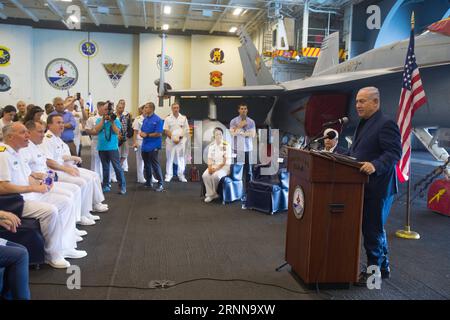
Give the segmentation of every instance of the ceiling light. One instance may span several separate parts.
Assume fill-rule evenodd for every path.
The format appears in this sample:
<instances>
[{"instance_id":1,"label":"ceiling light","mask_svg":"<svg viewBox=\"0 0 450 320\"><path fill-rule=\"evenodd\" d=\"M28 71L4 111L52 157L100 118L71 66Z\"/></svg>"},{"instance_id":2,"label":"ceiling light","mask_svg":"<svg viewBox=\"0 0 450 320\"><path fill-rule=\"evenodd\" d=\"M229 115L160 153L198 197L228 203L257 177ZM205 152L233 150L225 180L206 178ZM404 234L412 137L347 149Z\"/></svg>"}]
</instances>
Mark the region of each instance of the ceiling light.
<instances>
[{"instance_id":1,"label":"ceiling light","mask_svg":"<svg viewBox=\"0 0 450 320\"><path fill-rule=\"evenodd\" d=\"M69 18L72 22L77 23L79 22L79 20L77 16L73 14L69 16Z\"/></svg>"},{"instance_id":2,"label":"ceiling light","mask_svg":"<svg viewBox=\"0 0 450 320\"><path fill-rule=\"evenodd\" d=\"M62 2L72 2L72 0L59 0Z\"/></svg>"},{"instance_id":3,"label":"ceiling light","mask_svg":"<svg viewBox=\"0 0 450 320\"><path fill-rule=\"evenodd\" d=\"M237 8L233 11L233 15L237 16L240 15L243 9L239 7Z\"/></svg>"},{"instance_id":4,"label":"ceiling light","mask_svg":"<svg viewBox=\"0 0 450 320\"><path fill-rule=\"evenodd\" d=\"M164 6L164 14L169 15L171 14L171 6L166 6L168 5Z\"/></svg>"},{"instance_id":5,"label":"ceiling light","mask_svg":"<svg viewBox=\"0 0 450 320\"><path fill-rule=\"evenodd\" d=\"M230 28L229 31L231 33L233 33L237 31L237 27L234 26Z\"/></svg>"},{"instance_id":6,"label":"ceiling light","mask_svg":"<svg viewBox=\"0 0 450 320\"><path fill-rule=\"evenodd\" d=\"M161 28L163 30L168 30L169 28L169 24L163 24Z\"/></svg>"}]
</instances>

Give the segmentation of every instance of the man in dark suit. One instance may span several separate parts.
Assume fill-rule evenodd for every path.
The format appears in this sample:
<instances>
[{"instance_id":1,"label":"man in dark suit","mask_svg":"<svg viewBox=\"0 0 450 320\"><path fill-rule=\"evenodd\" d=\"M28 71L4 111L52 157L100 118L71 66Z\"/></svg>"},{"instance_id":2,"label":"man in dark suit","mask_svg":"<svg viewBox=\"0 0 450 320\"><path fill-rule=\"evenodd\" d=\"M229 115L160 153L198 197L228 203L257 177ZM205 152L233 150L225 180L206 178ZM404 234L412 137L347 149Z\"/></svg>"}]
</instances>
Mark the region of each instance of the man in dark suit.
<instances>
[{"instance_id":1,"label":"man in dark suit","mask_svg":"<svg viewBox=\"0 0 450 320\"><path fill-rule=\"evenodd\" d=\"M387 239L384 227L392 205L394 196L397 191L397 180L395 166L402 154L400 133L397 124L392 120L387 118L380 110L380 98L378 89L374 87L369 87L359 90L356 99L356 108L360 121L354 135L352 145L348 153L362 163L361 171L369 175L369 181L365 186L362 231L364 239L364 247L366 251L368 266L378 266L381 273L376 274L382 278L389 278L390 274ZM372 274L362 271L357 285L366 286L368 277Z\"/></svg>"}]
</instances>

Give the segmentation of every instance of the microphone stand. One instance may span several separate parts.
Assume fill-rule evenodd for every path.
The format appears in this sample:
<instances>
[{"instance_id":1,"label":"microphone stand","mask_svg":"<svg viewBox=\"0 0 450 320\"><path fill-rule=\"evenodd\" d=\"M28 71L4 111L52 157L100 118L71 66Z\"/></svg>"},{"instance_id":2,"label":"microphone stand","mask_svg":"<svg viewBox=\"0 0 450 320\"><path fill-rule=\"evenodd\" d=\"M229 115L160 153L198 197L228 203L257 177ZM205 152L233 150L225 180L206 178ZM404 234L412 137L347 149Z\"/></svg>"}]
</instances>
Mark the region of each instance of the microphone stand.
<instances>
[{"instance_id":1,"label":"microphone stand","mask_svg":"<svg viewBox=\"0 0 450 320\"><path fill-rule=\"evenodd\" d=\"M323 136L324 129L323 129L319 132L320 133L316 135L301 149L304 150L311 150L311 145L314 141L315 143L317 139Z\"/></svg>"}]
</instances>

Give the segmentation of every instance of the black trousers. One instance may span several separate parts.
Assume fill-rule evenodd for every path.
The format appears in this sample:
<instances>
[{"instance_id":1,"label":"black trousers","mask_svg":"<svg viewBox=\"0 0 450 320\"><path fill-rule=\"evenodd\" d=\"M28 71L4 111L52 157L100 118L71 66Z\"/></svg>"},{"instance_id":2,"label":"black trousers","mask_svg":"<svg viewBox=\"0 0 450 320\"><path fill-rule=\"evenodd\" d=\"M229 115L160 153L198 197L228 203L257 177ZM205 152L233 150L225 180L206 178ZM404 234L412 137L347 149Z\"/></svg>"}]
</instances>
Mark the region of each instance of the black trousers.
<instances>
[{"instance_id":1,"label":"black trousers","mask_svg":"<svg viewBox=\"0 0 450 320\"><path fill-rule=\"evenodd\" d=\"M158 158L159 152L158 148L154 150L148 152L142 151L142 157L144 164L144 176L147 182L146 183L147 186L151 186L152 177L152 173L154 176L158 181L158 185L163 185L162 174L162 172L160 164Z\"/></svg>"}]
</instances>

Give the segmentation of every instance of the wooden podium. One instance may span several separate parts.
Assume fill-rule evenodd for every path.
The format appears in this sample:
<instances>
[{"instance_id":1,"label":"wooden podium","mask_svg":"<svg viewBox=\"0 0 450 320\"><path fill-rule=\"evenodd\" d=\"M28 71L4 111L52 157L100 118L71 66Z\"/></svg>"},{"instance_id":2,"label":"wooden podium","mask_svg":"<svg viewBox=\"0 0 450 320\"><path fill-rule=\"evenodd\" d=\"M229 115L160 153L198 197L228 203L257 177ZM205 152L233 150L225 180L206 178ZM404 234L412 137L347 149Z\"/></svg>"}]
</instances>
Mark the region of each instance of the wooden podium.
<instances>
[{"instance_id":1,"label":"wooden podium","mask_svg":"<svg viewBox=\"0 0 450 320\"><path fill-rule=\"evenodd\" d=\"M359 171L360 164L345 157L330 153L322 153L315 151L307 151L289 148L288 157L288 170L290 174L289 197L285 258L297 276L307 285L346 285L358 281L362 215L364 191L364 185L368 180L368 176Z\"/></svg>"}]
</instances>

